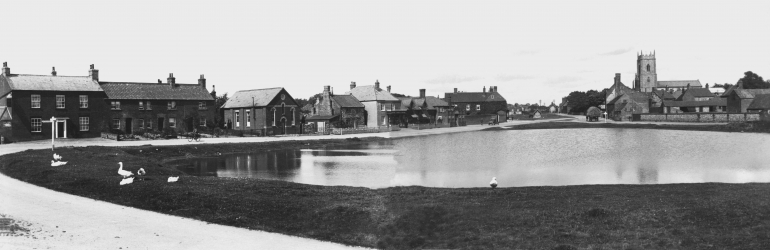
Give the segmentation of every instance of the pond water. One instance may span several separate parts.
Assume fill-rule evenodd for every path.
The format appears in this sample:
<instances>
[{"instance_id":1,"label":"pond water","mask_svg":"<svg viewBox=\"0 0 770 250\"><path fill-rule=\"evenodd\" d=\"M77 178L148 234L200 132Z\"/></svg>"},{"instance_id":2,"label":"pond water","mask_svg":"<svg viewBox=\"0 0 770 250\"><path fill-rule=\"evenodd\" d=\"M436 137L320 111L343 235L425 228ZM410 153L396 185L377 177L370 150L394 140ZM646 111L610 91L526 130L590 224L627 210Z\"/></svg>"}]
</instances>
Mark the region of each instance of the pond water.
<instances>
[{"instance_id":1,"label":"pond water","mask_svg":"<svg viewBox=\"0 0 770 250\"><path fill-rule=\"evenodd\" d=\"M486 187L493 176L497 178L501 187L600 184L643 184L717 182L737 183L770 181L770 135L763 134L634 129L550 129L546 130L482 131L396 139L385 141L311 149L282 150L196 159L192 165L179 168L189 174L225 177L243 177L282 180L306 184L359 186L375 188L414 185L434 187Z\"/></svg>"}]
</instances>

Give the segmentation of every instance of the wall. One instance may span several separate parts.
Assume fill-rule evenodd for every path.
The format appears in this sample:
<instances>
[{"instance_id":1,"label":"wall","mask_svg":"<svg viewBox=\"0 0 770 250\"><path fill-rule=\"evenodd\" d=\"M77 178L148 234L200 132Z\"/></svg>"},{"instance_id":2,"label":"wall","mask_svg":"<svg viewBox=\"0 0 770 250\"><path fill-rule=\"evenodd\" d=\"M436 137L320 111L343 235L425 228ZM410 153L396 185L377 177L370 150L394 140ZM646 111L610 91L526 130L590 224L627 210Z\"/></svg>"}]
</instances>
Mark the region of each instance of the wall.
<instances>
[{"instance_id":1,"label":"wall","mask_svg":"<svg viewBox=\"0 0 770 250\"><path fill-rule=\"evenodd\" d=\"M735 113L731 114L727 113L677 113L675 114L640 114L640 120L643 121L676 122L715 122L719 123L728 122L736 122L759 121L761 118L759 113Z\"/></svg>"},{"instance_id":2,"label":"wall","mask_svg":"<svg viewBox=\"0 0 770 250\"><path fill-rule=\"evenodd\" d=\"M103 92L59 91L13 91L9 106L13 108L13 120L11 124L12 136L8 137L14 141L19 141L51 139L51 123L43 123L42 128L42 132L31 132L31 118L42 118L44 121L49 119L53 116L70 118L65 123L68 138L80 138L97 137L101 136L101 129L100 124L103 123L106 110L104 103L107 95ZM31 109L31 94L41 94L41 103L40 108ZM89 131L79 131L79 117L89 117ZM89 101L89 107L84 109L79 108L79 95L88 95ZM65 109L56 109L56 95L61 95L65 95Z\"/></svg>"}]
</instances>

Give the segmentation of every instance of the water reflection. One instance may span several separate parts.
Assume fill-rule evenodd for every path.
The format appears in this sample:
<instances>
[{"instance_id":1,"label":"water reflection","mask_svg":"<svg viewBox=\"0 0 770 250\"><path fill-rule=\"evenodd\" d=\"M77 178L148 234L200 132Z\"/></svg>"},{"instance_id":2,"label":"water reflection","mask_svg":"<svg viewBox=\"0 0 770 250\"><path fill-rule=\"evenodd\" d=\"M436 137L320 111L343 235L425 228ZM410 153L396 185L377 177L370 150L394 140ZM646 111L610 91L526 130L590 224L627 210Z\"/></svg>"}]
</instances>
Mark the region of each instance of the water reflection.
<instances>
[{"instance_id":1,"label":"water reflection","mask_svg":"<svg viewBox=\"0 0 770 250\"><path fill-rule=\"evenodd\" d=\"M339 145L309 150L281 150L198 159L193 166L181 169L191 174L225 177L240 177L272 179L319 185L341 185L379 187L414 185L440 187L484 187L494 175L502 187L521 186L599 184L641 184L707 182L770 182L770 168L763 157L764 153L770 151L770 139L769 135L682 131L624 129L552 130L496 131L463 133L399 139L352 145ZM728 154L722 149L731 149Z\"/></svg>"}]
</instances>

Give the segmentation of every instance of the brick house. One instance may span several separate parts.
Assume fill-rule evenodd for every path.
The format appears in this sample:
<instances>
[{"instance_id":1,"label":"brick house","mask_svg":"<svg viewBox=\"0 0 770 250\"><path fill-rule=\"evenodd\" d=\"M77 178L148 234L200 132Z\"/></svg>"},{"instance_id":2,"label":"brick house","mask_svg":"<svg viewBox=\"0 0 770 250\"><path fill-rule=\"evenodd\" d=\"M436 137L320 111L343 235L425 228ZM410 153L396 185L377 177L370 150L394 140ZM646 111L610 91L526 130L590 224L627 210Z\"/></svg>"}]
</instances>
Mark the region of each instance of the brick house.
<instances>
[{"instance_id":1,"label":"brick house","mask_svg":"<svg viewBox=\"0 0 770 250\"><path fill-rule=\"evenodd\" d=\"M92 64L88 76L58 76L54 68L50 75L40 75L12 74L7 63L3 63L2 74L0 78L0 134L5 140L16 141L39 140L52 138L52 134L57 138L76 138L99 137L101 133L100 125L104 122L103 117L107 108L105 104L106 95L98 83L98 70L94 69ZM51 123L52 116L56 118L55 124Z\"/></svg>"},{"instance_id":2,"label":"brick house","mask_svg":"<svg viewBox=\"0 0 770 250\"><path fill-rule=\"evenodd\" d=\"M419 97L400 97L397 99L401 100L401 106L405 111L401 122L409 123L413 123L441 125L450 125L453 114L453 106L439 98L425 95L425 89L419 89L420 93Z\"/></svg>"},{"instance_id":3,"label":"brick house","mask_svg":"<svg viewBox=\"0 0 770 250\"><path fill-rule=\"evenodd\" d=\"M245 90L237 91L221 108L224 113L224 118L227 127L235 130L250 131L255 134L267 135L297 134L301 133L301 125L300 118L302 113L299 106L289 93L283 88L277 87L275 88Z\"/></svg>"},{"instance_id":4,"label":"brick house","mask_svg":"<svg viewBox=\"0 0 770 250\"><path fill-rule=\"evenodd\" d=\"M630 92L618 96L607 103L608 111L610 118L617 120L631 120L633 114L649 113L650 105L652 98L648 93L638 92Z\"/></svg>"},{"instance_id":5,"label":"brick house","mask_svg":"<svg viewBox=\"0 0 770 250\"><path fill-rule=\"evenodd\" d=\"M753 101L756 95L770 94L770 89L744 89L743 84L740 80L738 83L727 90L721 97L725 97L727 100L726 104L727 108L727 112L732 113L746 113L749 106Z\"/></svg>"},{"instance_id":6,"label":"brick house","mask_svg":"<svg viewBox=\"0 0 770 250\"><path fill-rule=\"evenodd\" d=\"M452 93L445 93L444 101L453 106L454 118L460 120L464 120L466 124L482 124L491 120L503 121L507 121L507 101L497 90L497 86L490 86L489 92L484 87L482 92L458 92L456 87Z\"/></svg>"},{"instance_id":7,"label":"brick house","mask_svg":"<svg viewBox=\"0 0 770 250\"><path fill-rule=\"evenodd\" d=\"M147 131L162 131L169 128L179 132L189 132L196 128L212 126L215 116L214 99L206 89L206 80L202 74L197 84L182 84L176 83L174 75L170 74L166 83L149 83L127 82L100 82L101 87L107 95L106 105L108 106L108 130L120 130L128 134L141 134Z\"/></svg>"},{"instance_id":8,"label":"brick house","mask_svg":"<svg viewBox=\"0 0 770 250\"><path fill-rule=\"evenodd\" d=\"M398 124L398 120L394 119L401 108L401 101L390 94L390 87L389 85L387 91L381 89L379 81L376 81L374 85L356 86L356 82L351 82L350 89L351 90L345 93L354 96L360 103L364 105L367 114L366 121L366 126L370 127L389 126L393 124Z\"/></svg>"},{"instance_id":9,"label":"brick house","mask_svg":"<svg viewBox=\"0 0 770 250\"><path fill-rule=\"evenodd\" d=\"M331 93L330 86L326 85L321 95L312 107L312 112L306 120L308 124L312 124L316 131L323 131L324 129L331 128L330 124L336 122L342 122L348 127L356 128L360 126L366 126L366 114L365 106L352 95L335 95Z\"/></svg>"}]
</instances>

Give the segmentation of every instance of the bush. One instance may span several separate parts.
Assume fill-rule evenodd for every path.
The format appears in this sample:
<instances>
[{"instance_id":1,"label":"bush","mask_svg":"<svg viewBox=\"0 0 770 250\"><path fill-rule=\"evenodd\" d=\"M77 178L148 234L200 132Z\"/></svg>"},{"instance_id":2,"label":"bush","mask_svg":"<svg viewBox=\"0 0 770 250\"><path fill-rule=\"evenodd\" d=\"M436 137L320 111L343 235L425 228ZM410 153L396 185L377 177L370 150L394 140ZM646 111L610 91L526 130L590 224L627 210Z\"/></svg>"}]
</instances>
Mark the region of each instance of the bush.
<instances>
[{"instance_id":1,"label":"bush","mask_svg":"<svg viewBox=\"0 0 770 250\"><path fill-rule=\"evenodd\" d=\"M111 129L109 132L113 134L119 135L123 135L125 133L122 130L118 129Z\"/></svg>"}]
</instances>

